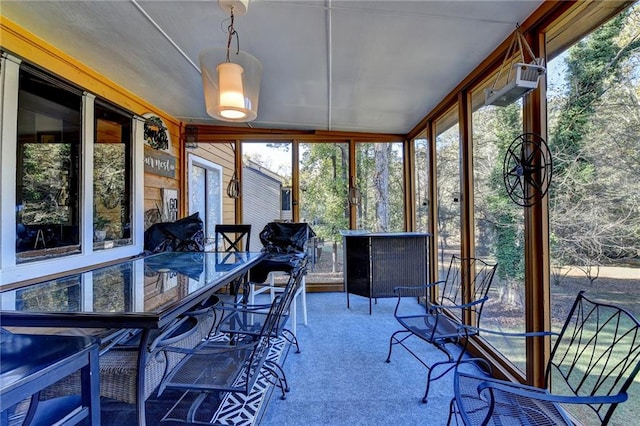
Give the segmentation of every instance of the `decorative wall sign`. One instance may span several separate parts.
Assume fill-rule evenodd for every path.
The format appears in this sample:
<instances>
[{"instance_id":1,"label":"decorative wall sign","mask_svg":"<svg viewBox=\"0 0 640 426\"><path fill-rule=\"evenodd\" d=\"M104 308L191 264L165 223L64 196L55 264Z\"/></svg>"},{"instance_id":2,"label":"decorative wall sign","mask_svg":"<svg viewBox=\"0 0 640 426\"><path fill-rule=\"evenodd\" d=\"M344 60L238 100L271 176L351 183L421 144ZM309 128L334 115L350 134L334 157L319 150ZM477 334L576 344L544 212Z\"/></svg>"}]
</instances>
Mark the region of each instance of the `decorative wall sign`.
<instances>
[{"instance_id":1,"label":"decorative wall sign","mask_svg":"<svg viewBox=\"0 0 640 426\"><path fill-rule=\"evenodd\" d=\"M151 113L147 113L142 115L145 119L144 128L144 134L145 144L157 150L161 150L166 152L171 153L171 144L167 127L161 118Z\"/></svg>"},{"instance_id":2,"label":"decorative wall sign","mask_svg":"<svg viewBox=\"0 0 640 426\"><path fill-rule=\"evenodd\" d=\"M176 171L176 158L161 151L158 151L145 146L144 155L144 168L145 172L151 173L175 179Z\"/></svg>"},{"instance_id":3,"label":"decorative wall sign","mask_svg":"<svg viewBox=\"0 0 640 426\"><path fill-rule=\"evenodd\" d=\"M173 222L177 220L178 216L178 191L173 189L168 189L164 188L161 190L162 202L162 215L163 221Z\"/></svg>"}]
</instances>

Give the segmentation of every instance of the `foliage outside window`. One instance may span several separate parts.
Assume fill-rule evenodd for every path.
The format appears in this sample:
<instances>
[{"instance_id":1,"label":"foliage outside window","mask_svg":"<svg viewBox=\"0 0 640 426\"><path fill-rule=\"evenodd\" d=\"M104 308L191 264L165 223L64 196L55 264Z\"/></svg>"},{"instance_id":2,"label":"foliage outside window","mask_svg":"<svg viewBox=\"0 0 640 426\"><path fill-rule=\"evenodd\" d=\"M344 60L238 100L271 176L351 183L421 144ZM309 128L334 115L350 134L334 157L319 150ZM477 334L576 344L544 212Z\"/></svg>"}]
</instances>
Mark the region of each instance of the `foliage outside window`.
<instances>
[{"instance_id":1,"label":"foliage outside window","mask_svg":"<svg viewBox=\"0 0 640 426\"><path fill-rule=\"evenodd\" d=\"M131 141L132 134L131 125L131 117L101 105L97 104L95 109L96 123L95 127L96 131L94 147L94 216L93 220L94 242L94 249L102 249L131 244L131 224L132 220L130 203Z\"/></svg>"},{"instance_id":2,"label":"foliage outside window","mask_svg":"<svg viewBox=\"0 0 640 426\"><path fill-rule=\"evenodd\" d=\"M317 282L341 282L343 267L342 241L341 230L349 229L349 205L347 199L349 168L349 149L347 143L303 143L299 145L300 158L299 162L300 178L300 216L302 220L311 223L313 229L317 236L314 242L315 264L313 270L313 279Z\"/></svg>"},{"instance_id":3,"label":"foliage outside window","mask_svg":"<svg viewBox=\"0 0 640 426\"><path fill-rule=\"evenodd\" d=\"M429 193L429 161L430 155L428 139L425 137L419 137L413 140L414 147L415 175L414 173L415 185L415 200L416 222L416 231L421 232L429 232L429 206L430 202Z\"/></svg>"},{"instance_id":4,"label":"foliage outside window","mask_svg":"<svg viewBox=\"0 0 640 426\"><path fill-rule=\"evenodd\" d=\"M513 202L506 193L503 176L503 161L505 153L514 139L523 133L522 102L518 101L506 107L484 106L474 111L472 116L475 241L475 250L476 256L490 263L498 264L489 299L485 305L481 323L482 327L508 332L523 332L525 327L524 255L524 209ZM502 339L486 334L484 338L524 372L526 363L524 339ZM484 92L480 89L473 94L474 104L481 104L484 100Z\"/></svg>"},{"instance_id":5,"label":"foliage outside window","mask_svg":"<svg viewBox=\"0 0 640 426\"><path fill-rule=\"evenodd\" d=\"M436 183L438 204L437 209L437 225L438 239L437 243L438 253L439 275L440 279L444 278L452 255L460 254L461 232L461 218L460 165L460 150L459 129L457 113L457 109L453 108L439 120L436 123Z\"/></svg>"},{"instance_id":6,"label":"foliage outside window","mask_svg":"<svg viewBox=\"0 0 640 426\"><path fill-rule=\"evenodd\" d=\"M551 277L551 327L557 330L577 292L585 290L587 297L627 308L635 317L640 317L640 193L640 64L640 3L636 2L631 8L615 17L557 55L548 65L548 109L549 145L553 155L554 176L549 195L549 214ZM620 405L612 424L634 424L640 404L640 387L637 382L629 391L630 400Z\"/></svg>"},{"instance_id":7,"label":"foliage outside window","mask_svg":"<svg viewBox=\"0 0 640 426\"><path fill-rule=\"evenodd\" d=\"M403 158L402 142L382 142L380 143L358 143L356 149L356 167L357 185L360 191L361 199L357 207L357 228L375 232L397 232L404 231L405 222Z\"/></svg>"}]
</instances>

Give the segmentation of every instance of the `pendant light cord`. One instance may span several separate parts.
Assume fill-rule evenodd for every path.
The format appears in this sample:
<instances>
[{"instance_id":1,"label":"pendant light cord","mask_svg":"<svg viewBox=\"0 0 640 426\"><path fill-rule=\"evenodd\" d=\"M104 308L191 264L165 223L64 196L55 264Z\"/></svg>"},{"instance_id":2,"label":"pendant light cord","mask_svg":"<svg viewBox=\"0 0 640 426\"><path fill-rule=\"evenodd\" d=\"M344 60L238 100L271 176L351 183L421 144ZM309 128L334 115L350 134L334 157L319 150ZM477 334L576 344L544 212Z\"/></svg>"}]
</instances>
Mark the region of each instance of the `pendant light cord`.
<instances>
[{"instance_id":1,"label":"pendant light cord","mask_svg":"<svg viewBox=\"0 0 640 426\"><path fill-rule=\"evenodd\" d=\"M228 33L227 49L226 54L226 62L230 62L230 54L229 54L232 38L235 35L237 44L236 47L236 54L240 53L239 52L239 37L237 32L234 27L234 20L233 5L230 8L230 18L231 22L227 29Z\"/></svg>"}]
</instances>

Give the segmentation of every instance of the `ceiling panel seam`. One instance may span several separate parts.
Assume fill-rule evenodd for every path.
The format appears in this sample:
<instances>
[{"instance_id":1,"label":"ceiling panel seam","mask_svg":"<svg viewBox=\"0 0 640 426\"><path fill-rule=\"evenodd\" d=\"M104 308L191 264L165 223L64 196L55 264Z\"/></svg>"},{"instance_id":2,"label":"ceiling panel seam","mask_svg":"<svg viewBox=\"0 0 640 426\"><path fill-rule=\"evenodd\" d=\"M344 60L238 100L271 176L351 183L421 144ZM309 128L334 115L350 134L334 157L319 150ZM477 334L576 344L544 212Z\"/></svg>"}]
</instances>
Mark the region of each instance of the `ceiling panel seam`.
<instances>
[{"instance_id":1,"label":"ceiling panel seam","mask_svg":"<svg viewBox=\"0 0 640 426\"><path fill-rule=\"evenodd\" d=\"M179 53L197 70L198 73L201 73L201 71L197 64L194 63L189 57L173 40L147 12L138 4L136 0L130 0L134 5L145 17L165 38L166 40L170 42Z\"/></svg>"}]
</instances>

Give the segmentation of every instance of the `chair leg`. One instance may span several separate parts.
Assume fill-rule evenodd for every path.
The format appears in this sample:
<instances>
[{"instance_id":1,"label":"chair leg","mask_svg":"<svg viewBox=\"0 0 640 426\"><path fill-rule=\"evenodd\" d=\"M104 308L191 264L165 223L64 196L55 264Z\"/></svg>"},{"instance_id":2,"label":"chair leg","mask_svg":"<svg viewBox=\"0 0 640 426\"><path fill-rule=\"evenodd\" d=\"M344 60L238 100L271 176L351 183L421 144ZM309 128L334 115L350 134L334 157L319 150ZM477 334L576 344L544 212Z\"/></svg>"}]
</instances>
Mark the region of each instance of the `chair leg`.
<instances>
[{"instance_id":1,"label":"chair leg","mask_svg":"<svg viewBox=\"0 0 640 426\"><path fill-rule=\"evenodd\" d=\"M392 334L390 338L389 343L389 348L388 355L385 362L390 363L391 361L391 354L393 345L396 344L400 343L408 338L412 334L406 330L399 330ZM395 336L399 334L408 334L405 338L401 339L399 339ZM396 343L393 343L395 339Z\"/></svg>"},{"instance_id":2,"label":"chair leg","mask_svg":"<svg viewBox=\"0 0 640 426\"><path fill-rule=\"evenodd\" d=\"M428 394L430 387L431 382L439 379L453 369L457 365L452 361L444 361L435 363L430 367L428 369L427 381L424 395L422 399L422 403L427 403L428 398ZM452 364L436 377L432 378L432 374L435 368L439 366L446 364Z\"/></svg>"},{"instance_id":3,"label":"chair leg","mask_svg":"<svg viewBox=\"0 0 640 426\"><path fill-rule=\"evenodd\" d=\"M278 370L276 371L280 374L275 374L279 377L281 377L285 392L290 392L290 387L289 387L283 367L278 363L274 361L267 360L266 363L268 363L274 367L274 371Z\"/></svg>"},{"instance_id":4,"label":"chair leg","mask_svg":"<svg viewBox=\"0 0 640 426\"><path fill-rule=\"evenodd\" d=\"M296 346L296 353L300 353L300 349L299 344L297 338L291 331L287 329L283 329L282 332L282 336L290 343Z\"/></svg>"},{"instance_id":5,"label":"chair leg","mask_svg":"<svg viewBox=\"0 0 640 426\"><path fill-rule=\"evenodd\" d=\"M275 276L274 272L272 272L269 274L270 280L270 293L271 301L272 303L275 297Z\"/></svg>"},{"instance_id":6,"label":"chair leg","mask_svg":"<svg viewBox=\"0 0 640 426\"><path fill-rule=\"evenodd\" d=\"M291 312L291 316L290 316L292 332L295 335L297 335L297 304L296 300L297 298L295 295L293 299L291 302L291 307L290 305Z\"/></svg>"},{"instance_id":7,"label":"chair leg","mask_svg":"<svg viewBox=\"0 0 640 426\"><path fill-rule=\"evenodd\" d=\"M455 415L456 409L456 405L455 398L453 398L450 402L450 408L447 422L447 426L451 425L452 423L452 421Z\"/></svg>"},{"instance_id":8,"label":"chair leg","mask_svg":"<svg viewBox=\"0 0 640 426\"><path fill-rule=\"evenodd\" d=\"M302 304L303 324L307 326L307 314L306 293L306 278L304 275L301 280L301 292Z\"/></svg>"},{"instance_id":9,"label":"chair leg","mask_svg":"<svg viewBox=\"0 0 640 426\"><path fill-rule=\"evenodd\" d=\"M277 370L272 365L280 366L278 364L271 361L265 361L263 367L266 372L274 378L275 382L270 381L268 375L263 372L260 373L268 380L276 386L280 388L282 393L281 399L284 400L286 399L286 393L288 390L288 385L286 381L286 377L281 377Z\"/></svg>"}]
</instances>

